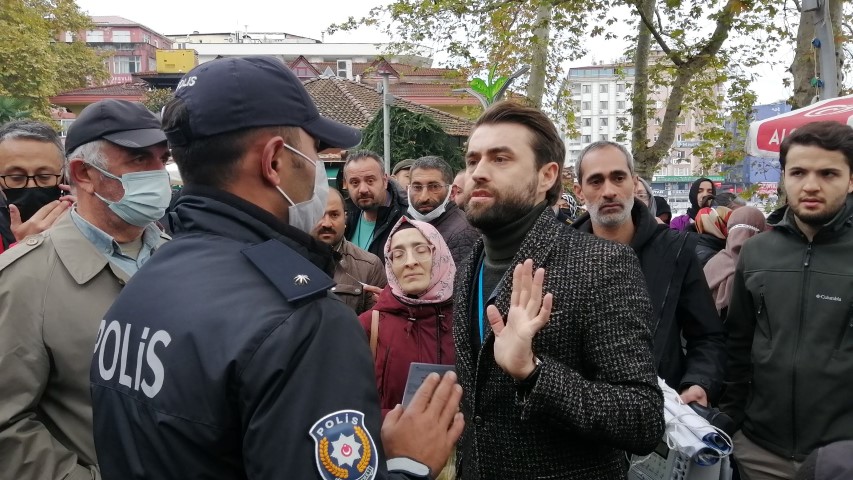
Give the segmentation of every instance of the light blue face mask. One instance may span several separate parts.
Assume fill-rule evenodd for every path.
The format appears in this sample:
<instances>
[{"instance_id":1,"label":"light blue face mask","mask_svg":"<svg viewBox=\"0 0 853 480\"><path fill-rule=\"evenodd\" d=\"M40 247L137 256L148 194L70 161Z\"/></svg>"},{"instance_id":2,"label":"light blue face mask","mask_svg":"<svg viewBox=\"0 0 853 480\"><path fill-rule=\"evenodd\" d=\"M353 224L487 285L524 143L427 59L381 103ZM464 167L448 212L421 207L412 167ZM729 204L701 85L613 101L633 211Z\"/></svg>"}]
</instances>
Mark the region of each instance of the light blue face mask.
<instances>
[{"instance_id":1,"label":"light blue face mask","mask_svg":"<svg viewBox=\"0 0 853 480\"><path fill-rule=\"evenodd\" d=\"M113 212L128 224L143 227L162 218L171 201L171 189L168 172L164 169L158 170L128 173L118 177L92 164L88 164L107 177L120 181L124 189L124 194L119 201L111 201L96 193L95 194L99 199L106 203Z\"/></svg>"}]
</instances>

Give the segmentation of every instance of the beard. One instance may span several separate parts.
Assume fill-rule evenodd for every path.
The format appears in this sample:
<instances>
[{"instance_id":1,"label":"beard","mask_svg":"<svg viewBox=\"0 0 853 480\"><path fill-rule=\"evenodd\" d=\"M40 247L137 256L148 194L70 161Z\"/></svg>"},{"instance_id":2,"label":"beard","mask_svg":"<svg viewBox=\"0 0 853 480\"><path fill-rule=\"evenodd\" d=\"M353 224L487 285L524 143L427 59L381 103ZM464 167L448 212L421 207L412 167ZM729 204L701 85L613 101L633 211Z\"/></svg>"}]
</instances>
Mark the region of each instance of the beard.
<instances>
[{"instance_id":1,"label":"beard","mask_svg":"<svg viewBox=\"0 0 853 480\"><path fill-rule=\"evenodd\" d=\"M474 227L482 231L494 230L518 220L531 211L535 204L535 199L534 195L538 184L536 177L523 188L514 188L501 192L489 190L493 196L494 202L492 206L472 205L466 201L465 212L469 223Z\"/></svg>"},{"instance_id":2,"label":"beard","mask_svg":"<svg viewBox=\"0 0 853 480\"><path fill-rule=\"evenodd\" d=\"M606 228L611 228L616 227L630 220L631 216L631 210L634 202L633 198L620 202L623 208L621 211L612 213L602 214L600 213L601 205L605 203L604 201L587 205L587 209L593 222L594 222Z\"/></svg>"},{"instance_id":3,"label":"beard","mask_svg":"<svg viewBox=\"0 0 853 480\"><path fill-rule=\"evenodd\" d=\"M839 203L832 205L825 203L825 209L817 212L809 211L800 207L799 204L795 206L791 206L791 209L796 217L802 222L813 227L819 227L825 225L834 219L845 206L846 196L841 198Z\"/></svg>"}]
</instances>

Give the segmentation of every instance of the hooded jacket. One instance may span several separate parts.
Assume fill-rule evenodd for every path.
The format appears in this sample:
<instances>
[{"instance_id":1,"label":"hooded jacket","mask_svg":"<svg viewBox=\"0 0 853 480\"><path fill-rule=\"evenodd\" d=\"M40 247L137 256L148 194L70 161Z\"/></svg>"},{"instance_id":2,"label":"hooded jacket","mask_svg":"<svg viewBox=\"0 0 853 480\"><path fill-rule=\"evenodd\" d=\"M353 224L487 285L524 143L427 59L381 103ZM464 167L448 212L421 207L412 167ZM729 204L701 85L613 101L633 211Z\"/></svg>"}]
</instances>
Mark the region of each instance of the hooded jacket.
<instances>
[{"instance_id":1,"label":"hooded jacket","mask_svg":"<svg viewBox=\"0 0 853 480\"><path fill-rule=\"evenodd\" d=\"M698 385L704 388L712 402L718 398L724 377L725 357L725 329L719 318L701 266L694 252L695 239L690 235L674 231L657 222L642 202L636 200L632 209L632 217L636 230L630 245L639 259L649 292L653 310L653 353L658 374L671 387L679 391L692 385ZM592 233L592 224L589 214L585 214L572 226L588 233ZM682 336L686 341L686 354L681 342Z\"/></svg>"},{"instance_id":2,"label":"hooded jacket","mask_svg":"<svg viewBox=\"0 0 853 480\"><path fill-rule=\"evenodd\" d=\"M453 314L453 282L456 270L449 249L436 229L428 223L401 218L394 227L385 248L385 252L390 251L390 239L403 223L414 225L434 248L430 280L427 290L418 296L406 296L389 263L385 265L389 284L382 292L376 305L359 316L362 326L370 338L373 312L379 311L377 348L374 360L376 379L383 416L402 401L411 362L453 365L455 361L455 353L451 331Z\"/></svg>"},{"instance_id":3,"label":"hooded jacket","mask_svg":"<svg viewBox=\"0 0 853 480\"><path fill-rule=\"evenodd\" d=\"M375 255L385 262L383 249L391 230L400 217L404 215L408 207L408 202L404 192L400 191L399 184L389 178L386 190L388 204L379 207L371 243L366 250ZM350 197L346 199L346 222L345 239L352 241L361 217L362 211Z\"/></svg>"},{"instance_id":4,"label":"hooded jacket","mask_svg":"<svg viewBox=\"0 0 853 480\"><path fill-rule=\"evenodd\" d=\"M686 214L678 216L672 219L670 223L670 228L681 231L685 230L687 227L695 217L701 207L698 203L698 191L702 182L710 182L712 185L712 194L716 196L716 187L712 181L706 177L702 177L693 182L690 188L688 197L690 201L691 205Z\"/></svg>"},{"instance_id":5,"label":"hooded jacket","mask_svg":"<svg viewBox=\"0 0 853 480\"><path fill-rule=\"evenodd\" d=\"M848 195L844 208L809 241L796 224L793 213L789 208L785 210L783 219L770 230L747 241L743 246L734 277L733 290L726 325L729 332L727 389L720 407L742 426L743 434L763 448L785 458L801 461L816 448L837 440L853 440L853 381L853 285L853 195Z\"/></svg>"}]
</instances>

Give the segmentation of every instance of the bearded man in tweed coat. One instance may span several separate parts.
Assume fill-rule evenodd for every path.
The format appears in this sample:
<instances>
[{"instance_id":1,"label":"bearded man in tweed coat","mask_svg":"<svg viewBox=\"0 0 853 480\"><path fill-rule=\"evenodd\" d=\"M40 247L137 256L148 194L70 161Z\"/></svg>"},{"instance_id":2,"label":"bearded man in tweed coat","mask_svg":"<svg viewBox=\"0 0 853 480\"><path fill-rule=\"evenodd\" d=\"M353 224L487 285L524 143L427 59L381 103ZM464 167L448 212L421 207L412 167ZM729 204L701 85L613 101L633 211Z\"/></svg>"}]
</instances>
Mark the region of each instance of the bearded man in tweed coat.
<instances>
[{"instance_id":1,"label":"bearded man in tweed coat","mask_svg":"<svg viewBox=\"0 0 853 480\"><path fill-rule=\"evenodd\" d=\"M464 391L462 409L467 423L459 447L458 469L463 480L532 479L624 480L628 466L625 452L644 454L651 452L663 435L663 401L653 365L650 330L651 308L639 263L630 248L573 230L557 221L550 207L560 195L559 168L565 157L565 147L554 125L541 111L504 101L491 107L478 119L467 145L464 197L468 219L483 235L466 264L457 274L453 333L457 352L457 372Z\"/></svg>"}]
</instances>

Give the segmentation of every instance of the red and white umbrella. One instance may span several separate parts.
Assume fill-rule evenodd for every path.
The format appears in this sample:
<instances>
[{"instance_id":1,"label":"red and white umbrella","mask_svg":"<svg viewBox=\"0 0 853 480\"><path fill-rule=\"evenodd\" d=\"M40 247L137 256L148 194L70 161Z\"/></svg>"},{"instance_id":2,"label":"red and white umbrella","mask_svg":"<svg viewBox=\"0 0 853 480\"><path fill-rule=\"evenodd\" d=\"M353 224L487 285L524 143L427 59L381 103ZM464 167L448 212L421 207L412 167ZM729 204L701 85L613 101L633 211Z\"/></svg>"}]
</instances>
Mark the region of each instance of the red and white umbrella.
<instances>
[{"instance_id":1,"label":"red and white umbrella","mask_svg":"<svg viewBox=\"0 0 853 480\"><path fill-rule=\"evenodd\" d=\"M785 137L799 127L808 123L830 120L853 126L853 95L821 101L806 107L760 121L752 122L749 128L746 146L747 154L758 157L773 158L778 157L780 146Z\"/></svg>"}]
</instances>

